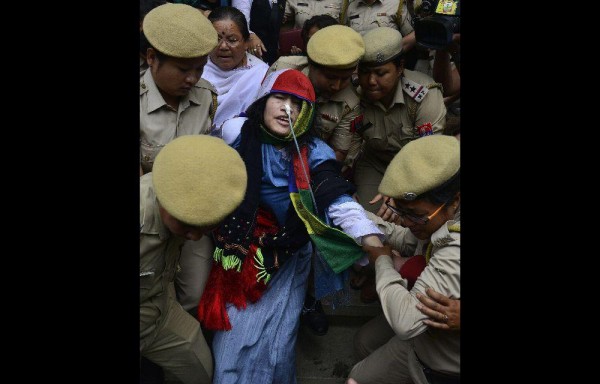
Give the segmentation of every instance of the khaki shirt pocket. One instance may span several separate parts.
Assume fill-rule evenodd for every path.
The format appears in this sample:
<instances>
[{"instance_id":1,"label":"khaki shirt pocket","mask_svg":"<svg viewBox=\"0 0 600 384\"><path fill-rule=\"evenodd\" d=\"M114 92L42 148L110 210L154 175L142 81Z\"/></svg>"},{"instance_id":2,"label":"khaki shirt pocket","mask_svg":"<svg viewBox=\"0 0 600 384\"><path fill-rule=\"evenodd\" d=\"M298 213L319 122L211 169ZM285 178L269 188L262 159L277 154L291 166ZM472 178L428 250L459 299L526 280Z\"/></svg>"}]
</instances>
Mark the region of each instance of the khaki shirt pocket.
<instances>
[{"instance_id":1,"label":"khaki shirt pocket","mask_svg":"<svg viewBox=\"0 0 600 384\"><path fill-rule=\"evenodd\" d=\"M153 145L146 142L142 140L140 143L140 153L141 157L140 161L144 174L152 171L153 164L155 159L157 155L164 146L165 145Z\"/></svg>"},{"instance_id":2,"label":"khaki shirt pocket","mask_svg":"<svg viewBox=\"0 0 600 384\"><path fill-rule=\"evenodd\" d=\"M366 145L369 149L376 151L385 151L388 146L388 138L385 131L385 127L378 127L372 124L365 118L363 123L366 128L362 133L363 138L365 139Z\"/></svg>"}]
</instances>

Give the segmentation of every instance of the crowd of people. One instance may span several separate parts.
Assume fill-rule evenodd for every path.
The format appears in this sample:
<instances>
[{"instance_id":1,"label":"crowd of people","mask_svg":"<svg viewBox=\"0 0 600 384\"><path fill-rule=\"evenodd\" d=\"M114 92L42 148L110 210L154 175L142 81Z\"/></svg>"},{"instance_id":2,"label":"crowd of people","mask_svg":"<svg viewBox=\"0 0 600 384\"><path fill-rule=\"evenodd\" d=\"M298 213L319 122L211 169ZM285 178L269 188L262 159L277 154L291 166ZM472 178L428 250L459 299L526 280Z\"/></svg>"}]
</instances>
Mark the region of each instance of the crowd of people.
<instances>
[{"instance_id":1,"label":"crowd of people","mask_svg":"<svg viewBox=\"0 0 600 384\"><path fill-rule=\"evenodd\" d=\"M363 325L353 338L355 364L347 378L346 384L395 383L460 383L460 62L460 33L455 33L451 43L435 51L420 44L414 28L421 1L322 0L140 0L140 382L163 383L166 374L183 383L297 383L296 343L301 325L326 338L329 323L322 302L346 305L349 287L360 290L360 300L381 304L382 313ZM281 31L300 29L304 44L285 57L278 52ZM458 1L439 0L445 13L452 15Z\"/></svg>"}]
</instances>

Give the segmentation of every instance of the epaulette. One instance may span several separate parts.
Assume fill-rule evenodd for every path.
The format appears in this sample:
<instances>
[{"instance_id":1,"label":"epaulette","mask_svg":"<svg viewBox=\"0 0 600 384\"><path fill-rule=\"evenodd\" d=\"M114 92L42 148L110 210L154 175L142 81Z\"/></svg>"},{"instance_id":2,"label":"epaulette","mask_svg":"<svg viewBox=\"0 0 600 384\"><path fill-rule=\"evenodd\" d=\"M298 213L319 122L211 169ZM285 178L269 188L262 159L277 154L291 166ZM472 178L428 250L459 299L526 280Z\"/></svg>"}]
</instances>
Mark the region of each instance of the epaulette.
<instances>
[{"instance_id":1,"label":"epaulette","mask_svg":"<svg viewBox=\"0 0 600 384\"><path fill-rule=\"evenodd\" d=\"M460 233L460 224L458 223L459 224L454 224L448 227L448 230L451 232L456 232Z\"/></svg>"},{"instance_id":2,"label":"epaulette","mask_svg":"<svg viewBox=\"0 0 600 384\"><path fill-rule=\"evenodd\" d=\"M438 88L443 92L443 87L441 83L431 83L427 85L428 90L429 89Z\"/></svg>"},{"instance_id":3,"label":"epaulette","mask_svg":"<svg viewBox=\"0 0 600 384\"><path fill-rule=\"evenodd\" d=\"M424 86L413 81L409 79L404 75L401 79L402 88L404 92L417 102L420 103L428 92L430 87L428 86Z\"/></svg>"}]
</instances>

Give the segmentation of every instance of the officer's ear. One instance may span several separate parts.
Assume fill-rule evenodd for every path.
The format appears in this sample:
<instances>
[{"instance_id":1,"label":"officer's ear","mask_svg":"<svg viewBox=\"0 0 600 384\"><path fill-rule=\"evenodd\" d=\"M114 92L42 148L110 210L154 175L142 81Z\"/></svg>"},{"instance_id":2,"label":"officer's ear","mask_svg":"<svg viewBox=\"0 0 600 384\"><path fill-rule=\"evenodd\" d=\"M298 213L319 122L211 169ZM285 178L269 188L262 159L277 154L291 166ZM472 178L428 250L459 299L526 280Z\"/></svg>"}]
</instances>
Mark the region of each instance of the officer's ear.
<instances>
[{"instance_id":1,"label":"officer's ear","mask_svg":"<svg viewBox=\"0 0 600 384\"><path fill-rule=\"evenodd\" d=\"M150 67L157 63L158 59L157 58L156 52L154 49L154 48L149 47L146 52L146 61Z\"/></svg>"}]
</instances>

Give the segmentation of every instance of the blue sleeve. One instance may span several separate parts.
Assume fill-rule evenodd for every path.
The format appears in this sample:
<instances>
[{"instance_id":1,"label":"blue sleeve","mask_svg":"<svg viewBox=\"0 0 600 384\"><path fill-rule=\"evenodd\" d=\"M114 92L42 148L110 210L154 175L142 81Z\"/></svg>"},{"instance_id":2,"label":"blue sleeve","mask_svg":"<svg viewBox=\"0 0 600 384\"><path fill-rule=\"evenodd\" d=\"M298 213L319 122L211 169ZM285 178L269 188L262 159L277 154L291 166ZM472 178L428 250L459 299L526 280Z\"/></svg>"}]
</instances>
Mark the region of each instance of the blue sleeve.
<instances>
[{"instance_id":1,"label":"blue sleeve","mask_svg":"<svg viewBox=\"0 0 600 384\"><path fill-rule=\"evenodd\" d=\"M333 159L334 160L336 159L334 150L330 147L323 141L320 138L312 137L309 143L310 152L309 150L309 168L313 169L325 161Z\"/></svg>"}]
</instances>

